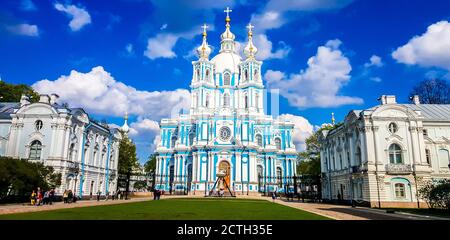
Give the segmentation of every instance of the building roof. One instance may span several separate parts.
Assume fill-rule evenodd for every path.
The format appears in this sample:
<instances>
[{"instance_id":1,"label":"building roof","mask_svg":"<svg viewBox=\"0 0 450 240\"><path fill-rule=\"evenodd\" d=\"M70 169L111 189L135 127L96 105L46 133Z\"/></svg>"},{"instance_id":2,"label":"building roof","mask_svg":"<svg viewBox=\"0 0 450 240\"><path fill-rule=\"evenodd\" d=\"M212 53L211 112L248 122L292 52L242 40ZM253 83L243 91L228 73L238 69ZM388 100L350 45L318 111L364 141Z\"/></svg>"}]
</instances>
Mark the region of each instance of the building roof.
<instances>
[{"instance_id":1,"label":"building roof","mask_svg":"<svg viewBox=\"0 0 450 240\"><path fill-rule=\"evenodd\" d=\"M401 104L413 110L417 110L421 111L422 116L427 120L432 121L450 121L450 104Z\"/></svg>"},{"instance_id":2,"label":"building roof","mask_svg":"<svg viewBox=\"0 0 450 240\"><path fill-rule=\"evenodd\" d=\"M10 114L13 113L15 108L19 108L20 107L20 103L16 102L0 102L0 119L11 119L11 118Z\"/></svg>"}]
</instances>

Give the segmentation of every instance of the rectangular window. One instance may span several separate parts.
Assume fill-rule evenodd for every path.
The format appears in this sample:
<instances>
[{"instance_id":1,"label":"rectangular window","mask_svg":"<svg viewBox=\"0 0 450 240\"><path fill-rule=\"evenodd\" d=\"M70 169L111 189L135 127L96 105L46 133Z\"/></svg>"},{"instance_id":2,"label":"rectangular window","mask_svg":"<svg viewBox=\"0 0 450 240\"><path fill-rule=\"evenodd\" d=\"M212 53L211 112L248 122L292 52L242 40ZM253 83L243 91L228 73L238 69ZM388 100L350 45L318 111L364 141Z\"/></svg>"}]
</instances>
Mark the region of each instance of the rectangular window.
<instances>
[{"instance_id":1,"label":"rectangular window","mask_svg":"<svg viewBox=\"0 0 450 240\"><path fill-rule=\"evenodd\" d=\"M405 198L405 185L400 183L396 183L398 184L395 184L395 194L396 198Z\"/></svg>"}]
</instances>

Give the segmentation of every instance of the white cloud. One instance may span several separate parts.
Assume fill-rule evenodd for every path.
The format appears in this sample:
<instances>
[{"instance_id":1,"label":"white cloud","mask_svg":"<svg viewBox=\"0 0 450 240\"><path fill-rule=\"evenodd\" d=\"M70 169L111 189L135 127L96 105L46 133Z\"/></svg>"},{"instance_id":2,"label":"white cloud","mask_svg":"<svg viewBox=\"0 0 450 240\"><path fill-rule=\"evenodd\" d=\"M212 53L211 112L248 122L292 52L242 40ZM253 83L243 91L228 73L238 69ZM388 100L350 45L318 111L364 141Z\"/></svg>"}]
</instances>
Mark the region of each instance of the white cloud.
<instances>
[{"instance_id":1,"label":"white cloud","mask_svg":"<svg viewBox=\"0 0 450 240\"><path fill-rule=\"evenodd\" d=\"M352 69L348 58L344 56L338 47L342 43L338 40L330 40L324 46L320 46L317 50L316 55L308 59L308 65L307 69L302 70L297 74L292 74L286 77L286 74L279 71L268 70L264 76L267 79L268 87L272 89L279 89L281 95L288 99L290 105L300 108L319 107L335 107L350 104L362 104L363 100L359 97L343 96L338 94L340 89L351 79L350 73Z\"/></svg>"},{"instance_id":2,"label":"white cloud","mask_svg":"<svg viewBox=\"0 0 450 240\"><path fill-rule=\"evenodd\" d=\"M34 37L39 36L39 31L37 25L23 24L18 24L16 25L8 26L5 28L9 29L7 30L15 34L27 36L32 36Z\"/></svg>"},{"instance_id":3,"label":"white cloud","mask_svg":"<svg viewBox=\"0 0 450 240\"><path fill-rule=\"evenodd\" d=\"M272 42L268 40L267 35L263 34L257 34L253 37L255 46L257 46L258 50L257 55L258 60L277 59L281 59L287 56L290 51L292 49L283 42L279 42L279 48L273 52L272 53L273 45L272 47Z\"/></svg>"},{"instance_id":4,"label":"white cloud","mask_svg":"<svg viewBox=\"0 0 450 240\"><path fill-rule=\"evenodd\" d=\"M160 130L158 122L156 121L145 118L146 119L138 119L138 121L131 123L129 135L140 149L139 153L141 160L145 160L144 158L149 156L153 152L154 152L159 142L158 141L160 138Z\"/></svg>"},{"instance_id":5,"label":"white cloud","mask_svg":"<svg viewBox=\"0 0 450 240\"><path fill-rule=\"evenodd\" d=\"M163 24L160 28L160 30L165 30L168 26L167 22L166 24Z\"/></svg>"},{"instance_id":6,"label":"white cloud","mask_svg":"<svg viewBox=\"0 0 450 240\"><path fill-rule=\"evenodd\" d=\"M447 21L441 21L429 26L426 32L420 36L415 36L406 44L398 48L392 53L392 57L400 63L411 65L419 65L429 67L433 66L442 68L450 71L450 23Z\"/></svg>"},{"instance_id":7,"label":"white cloud","mask_svg":"<svg viewBox=\"0 0 450 240\"><path fill-rule=\"evenodd\" d=\"M72 69L69 76L61 76L57 79L52 81L47 79L36 82L31 86L40 93L56 93L61 97L59 102L68 102L71 107L82 107L90 113L94 113L109 116L122 116L126 111L130 114L149 119L158 120L164 117L170 117L178 114L181 109L189 109L190 105L190 98L189 91L184 89L179 89L171 91L141 91L116 80L106 71L100 66L92 68L91 72L82 73Z\"/></svg>"},{"instance_id":8,"label":"white cloud","mask_svg":"<svg viewBox=\"0 0 450 240\"><path fill-rule=\"evenodd\" d=\"M306 146L305 142L306 138L312 135L314 128L312 124L305 118L301 116L298 116L290 114L283 114L279 116L279 119L291 121L295 125L294 129L293 138L294 143L296 146L297 151L301 151L305 150Z\"/></svg>"},{"instance_id":9,"label":"white cloud","mask_svg":"<svg viewBox=\"0 0 450 240\"><path fill-rule=\"evenodd\" d=\"M380 82L383 80L379 77L371 77L370 80L376 82Z\"/></svg>"},{"instance_id":10,"label":"white cloud","mask_svg":"<svg viewBox=\"0 0 450 240\"><path fill-rule=\"evenodd\" d=\"M147 44L147 48L144 52L144 55L153 60L157 58L173 58L177 56L173 50L172 50L176 43L179 38L180 37L173 34L158 34L153 38L149 38Z\"/></svg>"},{"instance_id":11,"label":"white cloud","mask_svg":"<svg viewBox=\"0 0 450 240\"><path fill-rule=\"evenodd\" d=\"M86 10L85 8L74 6L76 5L64 5L59 3L55 3L54 6L57 10L65 13L72 19L69 24L70 29L73 31L78 31L83 27L86 25L91 23L91 18L89 14Z\"/></svg>"},{"instance_id":12,"label":"white cloud","mask_svg":"<svg viewBox=\"0 0 450 240\"><path fill-rule=\"evenodd\" d=\"M364 64L365 67L368 68L373 66L376 67L381 67L385 64L382 61L381 57L380 57L376 55L372 55L370 59L369 58L369 62Z\"/></svg>"}]
</instances>

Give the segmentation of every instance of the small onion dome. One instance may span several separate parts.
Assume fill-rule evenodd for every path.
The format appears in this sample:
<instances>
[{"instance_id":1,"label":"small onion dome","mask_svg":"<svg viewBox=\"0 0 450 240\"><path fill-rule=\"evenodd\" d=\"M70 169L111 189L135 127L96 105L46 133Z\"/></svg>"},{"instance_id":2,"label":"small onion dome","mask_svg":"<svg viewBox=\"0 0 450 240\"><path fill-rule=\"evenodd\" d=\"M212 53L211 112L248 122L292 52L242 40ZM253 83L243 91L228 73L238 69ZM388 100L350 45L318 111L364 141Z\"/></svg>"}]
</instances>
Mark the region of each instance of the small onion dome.
<instances>
[{"instance_id":1,"label":"small onion dome","mask_svg":"<svg viewBox=\"0 0 450 240\"><path fill-rule=\"evenodd\" d=\"M128 119L128 113L126 113L124 119L124 123L122 127L121 128L122 131L126 133L128 133L130 129L127 123Z\"/></svg>"},{"instance_id":2,"label":"small onion dome","mask_svg":"<svg viewBox=\"0 0 450 240\"><path fill-rule=\"evenodd\" d=\"M202 36L203 34L203 41L201 45L201 46L198 47L197 50L196 50L199 57L199 58L208 59L209 56L211 52L212 51L207 42L206 37L207 36L206 29L208 26L204 24L202 27L204 30Z\"/></svg>"},{"instance_id":3,"label":"small onion dome","mask_svg":"<svg viewBox=\"0 0 450 240\"><path fill-rule=\"evenodd\" d=\"M253 26L250 24L246 27L249 29L248 34L248 42L246 46L245 46L243 51L246 57L249 58L254 58L258 50L254 44L253 45L252 38L252 30Z\"/></svg>"}]
</instances>

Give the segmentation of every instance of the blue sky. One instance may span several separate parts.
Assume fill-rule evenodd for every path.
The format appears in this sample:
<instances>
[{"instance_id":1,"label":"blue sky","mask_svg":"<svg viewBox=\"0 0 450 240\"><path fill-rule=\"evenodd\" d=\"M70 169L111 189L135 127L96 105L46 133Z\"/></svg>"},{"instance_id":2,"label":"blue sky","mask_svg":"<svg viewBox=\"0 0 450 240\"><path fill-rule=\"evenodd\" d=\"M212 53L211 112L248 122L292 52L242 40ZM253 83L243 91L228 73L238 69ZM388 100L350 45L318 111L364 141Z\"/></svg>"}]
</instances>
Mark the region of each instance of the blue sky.
<instances>
[{"instance_id":1,"label":"blue sky","mask_svg":"<svg viewBox=\"0 0 450 240\"><path fill-rule=\"evenodd\" d=\"M42 92L56 92L72 106L82 106L97 119L106 119L113 124L122 125L124 111L130 112L131 137L136 141L141 161L155 148L154 139L158 134L157 122L163 117L168 117L173 106L186 107L192 71L190 62L196 59L193 49L201 43L201 24L209 24L208 42L215 50L211 55L215 55L219 46L219 36L224 29L224 7L229 6L234 10L231 14L231 29L240 43L247 42L245 26L250 22L255 26L254 42L259 51L257 58L264 60L263 71L266 85L271 89L280 89L280 113L288 114L297 125L300 134L296 140L299 148L312 127L330 122L331 111L340 121L351 109L364 109L377 104L377 98L383 94L396 94L399 102L405 102L413 85L424 78L437 77L449 80L450 59L450 2L443 0L413 1L403 0L333 0L205 1L186 1L129 0L103 1L6 0L0 2L0 75L2 80L11 83L27 83Z\"/></svg>"}]
</instances>

